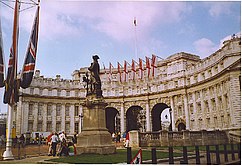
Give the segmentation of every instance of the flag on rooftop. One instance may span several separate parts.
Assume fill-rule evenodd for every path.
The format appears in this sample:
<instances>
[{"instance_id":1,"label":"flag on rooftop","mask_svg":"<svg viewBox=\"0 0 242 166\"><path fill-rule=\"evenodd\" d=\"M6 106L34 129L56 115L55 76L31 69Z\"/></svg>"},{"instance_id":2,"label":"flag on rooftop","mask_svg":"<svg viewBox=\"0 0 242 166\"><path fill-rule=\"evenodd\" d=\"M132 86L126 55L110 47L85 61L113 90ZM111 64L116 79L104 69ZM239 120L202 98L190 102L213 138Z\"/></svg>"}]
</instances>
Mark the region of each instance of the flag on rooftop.
<instances>
[{"instance_id":1,"label":"flag on rooftop","mask_svg":"<svg viewBox=\"0 0 242 166\"><path fill-rule=\"evenodd\" d=\"M32 77L33 78L36 61L37 50L38 42L39 21L39 9L40 7L38 5L38 9L37 7L34 23L32 29L32 30L28 47L27 53L25 58L24 65L22 71L21 84L20 84L23 89L24 87L24 89L29 87L32 81Z\"/></svg>"}]
</instances>

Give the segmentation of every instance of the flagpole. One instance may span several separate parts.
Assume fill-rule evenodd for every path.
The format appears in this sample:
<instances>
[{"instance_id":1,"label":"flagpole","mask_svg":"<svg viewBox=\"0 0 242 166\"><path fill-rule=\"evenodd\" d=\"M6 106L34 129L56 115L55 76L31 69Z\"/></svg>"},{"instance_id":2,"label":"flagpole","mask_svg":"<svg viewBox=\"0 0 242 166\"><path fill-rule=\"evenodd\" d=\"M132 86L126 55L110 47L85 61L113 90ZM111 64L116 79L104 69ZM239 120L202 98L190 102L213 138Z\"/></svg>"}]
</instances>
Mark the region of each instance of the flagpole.
<instances>
[{"instance_id":1,"label":"flagpole","mask_svg":"<svg viewBox=\"0 0 242 166\"><path fill-rule=\"evenodd\" d=\"M12 142L12 137L11 139L12 131L12 117L13 105L10 105L9 103L8 108L8 113L7 128L7 133L6 138L7 136L6 141L7 141L6 144L6 151L4 151L3 156L3 160L14 160L14 158L11 150Z\"/></svg>"},{"instance_id":2,"label":"flagpole","mask_svg":"<svg viewBox=\"0 0 242 166\"><path fill-rule=\"evenodd\" d=\"M136 16L134 19L134 25L135 39L135 58L138 59L137 52L137 36L136 27L137 25L136 20Z\"/></svg>"}]
</instances>

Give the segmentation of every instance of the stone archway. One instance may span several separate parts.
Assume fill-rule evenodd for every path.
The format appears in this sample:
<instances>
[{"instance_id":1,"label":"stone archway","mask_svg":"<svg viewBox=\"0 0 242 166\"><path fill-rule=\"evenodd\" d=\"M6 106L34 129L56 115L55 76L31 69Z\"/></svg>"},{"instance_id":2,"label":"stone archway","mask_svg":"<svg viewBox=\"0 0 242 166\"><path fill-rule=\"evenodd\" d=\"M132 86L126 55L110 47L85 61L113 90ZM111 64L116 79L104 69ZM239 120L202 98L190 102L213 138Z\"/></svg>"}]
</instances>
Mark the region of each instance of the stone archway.
<instances>
[{"instance_id":1,"label":"stone archway","mask_svg":"<svg viewBox=\"0 0 242 166\"><path fill-rule=\"evenodd\" d=\"M186 130L186 123L184 119L180 118L176 121L175 126L177 127L178 131Z\"/></svg>"},{"instance_id":2,"label":"stone archway","mask_svg":"<svg viewBox=\"0 0 242 166\"><path fill-rule=\"evenodd\" d=\"M112 107L108 107L106 108L105 109L106 123L106 127L108 130L108 132L113 133L118 132L121 130L118 127L121 125L119 124L120 122L117 115L118 115L118 110Z\"/></svg>"},{"instance_id":3,"label":"stone archway","mask_svg":"<svg viewBox=\"0 0 242 166\"><path fill-rule=\"evenodd\" d=\"M163 103L159 103L157 104L153 107L151 113L152 111L152 131L157 131L162 130L161 121L161 115L162 111L166 108L170 108L167 104Z\"/></svg>"},{"instance_id":4,"label":"stone archway","mask_svg":"<svg viewBox=\"0 0 242 166\"><path fill-rule=\"evenodd\" d=\"M138 114L139 115L141 110L143 110L143 108L139 106L132 106L127 110L126 115L126 131L136 130L140 130L138 129L142 126L141 125L139 122L139 118Z\"/></svg>"}]
</instances>

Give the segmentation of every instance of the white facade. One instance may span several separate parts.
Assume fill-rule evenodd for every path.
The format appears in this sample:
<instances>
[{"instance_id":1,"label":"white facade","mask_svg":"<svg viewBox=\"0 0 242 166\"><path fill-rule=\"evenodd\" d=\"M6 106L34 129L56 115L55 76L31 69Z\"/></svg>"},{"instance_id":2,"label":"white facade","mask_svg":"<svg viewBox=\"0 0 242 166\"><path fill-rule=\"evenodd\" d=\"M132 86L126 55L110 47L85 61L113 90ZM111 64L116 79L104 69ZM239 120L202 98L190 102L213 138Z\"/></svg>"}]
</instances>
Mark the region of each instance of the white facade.
<instances>
[{"instance_id":1,"label":"white facade","mask_svg":"<svg viewBox=\"0 0 242 166\"><path fill-rule=\"evenodd\" d=\"M153 119L152 114L153 109L158 103L165 104L171 108L172 130L178 130L178 124L183 123L187 130L228 130L241 128L241 60L241 38L234 38L225 42L223 47L205 59L201 59L197 56L189 54L183 52L175 54L163 60L158 60L155 76L148 78L146 68L144 71L144 78L139 80L138 75L139 71L136 72L136 80L132 79L131 65L128 69L128 81L119 82L119 74L117 69L113 69L112 78L109 82L109 70L101 70L102 89L104 98L108 104L108 107L118 110L119 128L121 132L126 132L126 116L127 110L133 106L138 106L142 108L145 119L143 127L145 131L153 131L152 123ZM30 87L26 89L21 89L20 100L14 112L14 124L16 124L17 134L24 133L28 131L59 131L64 130L69 134L73 134L81 131L81 125L79 116L82 112L82 106L80 103L85 99L86 93L85 87L82 78L85 74L88 68L82 68L73 72L71 80L63 79L58 75L54 78L46 78L40 75L40 71L36 71L35 75Z\"/></svg>"}]
</instances>

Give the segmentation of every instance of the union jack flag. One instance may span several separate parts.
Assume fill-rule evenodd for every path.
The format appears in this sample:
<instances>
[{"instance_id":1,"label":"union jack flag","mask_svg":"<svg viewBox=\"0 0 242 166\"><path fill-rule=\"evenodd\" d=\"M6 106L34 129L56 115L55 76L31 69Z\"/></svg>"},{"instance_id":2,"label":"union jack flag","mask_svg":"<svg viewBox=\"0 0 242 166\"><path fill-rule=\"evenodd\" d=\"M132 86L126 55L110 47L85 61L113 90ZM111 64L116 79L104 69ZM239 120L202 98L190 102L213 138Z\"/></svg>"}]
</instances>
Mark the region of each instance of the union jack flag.
<instances>
[{"instance_id":1,"label":"union jack flag","mask_svg":"<svg viewBox=\"0 0 242 166\"><path fill-rule=\"evenodd\" d=\"M10 56L8 66L7 78L6 79L4 97L4 101L3 101L6 105L7 103L10 104L17 103L18 101L18 81L16 80L17 72L17 61L18 47L18 43L19 25L19 12L20 6L19 1L16 0L15 3L14 17L13 30L12 42L12 46L10 50Z\"/></svg>"},{"instance_id":2,"label":"union jack flag","mask_svg":"<svg viewBox=\"0 0 242 166\"><path fill-rule=\"evenodd\" d=\"M27 53L25 59L24 65L22 70L22 74L20 86L25 89L26 87L27 89L30 85L33 77L35 66L37 51L38 36L39 24L39 6L38 6L35 17L34 24L33 23L32 31L29 43Z\"/></svg>"}]
</instances>

